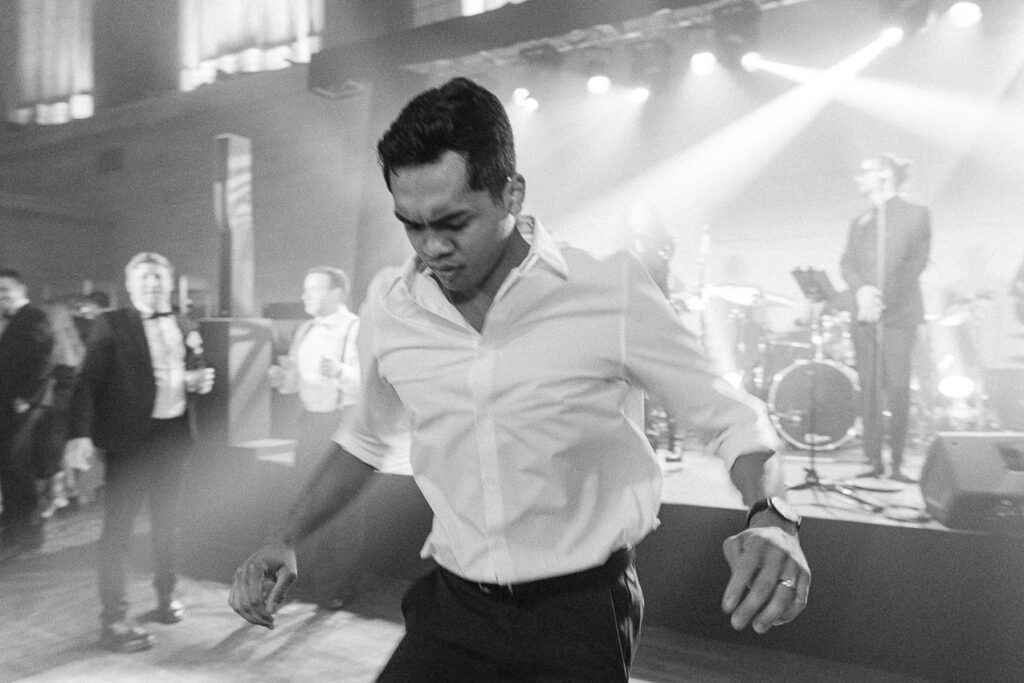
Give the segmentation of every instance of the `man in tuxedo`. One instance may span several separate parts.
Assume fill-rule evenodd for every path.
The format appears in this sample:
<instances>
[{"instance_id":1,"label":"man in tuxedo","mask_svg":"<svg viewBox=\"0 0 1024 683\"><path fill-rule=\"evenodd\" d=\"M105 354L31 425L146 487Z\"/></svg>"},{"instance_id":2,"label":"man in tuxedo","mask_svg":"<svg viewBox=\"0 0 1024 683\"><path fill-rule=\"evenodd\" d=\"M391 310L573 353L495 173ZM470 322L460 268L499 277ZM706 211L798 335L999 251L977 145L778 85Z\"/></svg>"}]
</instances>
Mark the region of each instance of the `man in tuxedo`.
<instances>
[{"instance_id":1,"label":"man in tuxedo","mask_svg":"<svg viewBox=\"0 0 1024 683\"><path fill-rule=\"evenodd\" d=\"M864 160L855 180L859 191L871 205L851 222L840 269L856 300L856 320L853 337L857 369L860 382L864 451L869 468L861 476L878 477L885 475L882 453L885 427L884 414L887 408L891 416L889 435L892 480L903 482L916 481L901 469L909 419L912 356L917 328L923 320L923 302L919 278L929 259L931 232L930 211L925 207L907 200L901 193L908 176L910 162L887 153Z\"/></svg>"},{"instance_id":2,"label":"man in tuxedo","mask_svg":"<svg viewBox=\"0 0 1024 683\"><path fill-rule=\"evenodd\" d=\"M43 413L51 366L50 359L54 338L50 322L44 311L29 302L26 283L18 271L0 268L0 413L0 486L3 502L1 550L5 553L37 548L43 541L42 521L38 513L38 497L36 485L37 464L34 459L33 432Z\"/></svg>"},{"instance_id":3,"label":"man in tuxedo","mask_svg":"<svg viewBox=\"0 0 1024 683\"><path fill-rule=\"evenodd\" d=\"M102 604L102 644L113 651L132 652L151 648L155 638L128 618L128 604L125 598L125 567L134 521L144 500L148 498L151 516L158 622L175 623L185 617L182 603L175 598L174 546L175 512L185 464L195 440L195 416L190 394L210 392L213 385L213 369L192 367L202 346L197 332L187 332L171 308L172 266L164 256L149 251L136 254L124 269L131 306L102 313L93 322L79 384L72 402L70 436L65 456L89 454L95 446L105 450L105 511L99 547L99 591Z\"/></svg>"}]
</instances>

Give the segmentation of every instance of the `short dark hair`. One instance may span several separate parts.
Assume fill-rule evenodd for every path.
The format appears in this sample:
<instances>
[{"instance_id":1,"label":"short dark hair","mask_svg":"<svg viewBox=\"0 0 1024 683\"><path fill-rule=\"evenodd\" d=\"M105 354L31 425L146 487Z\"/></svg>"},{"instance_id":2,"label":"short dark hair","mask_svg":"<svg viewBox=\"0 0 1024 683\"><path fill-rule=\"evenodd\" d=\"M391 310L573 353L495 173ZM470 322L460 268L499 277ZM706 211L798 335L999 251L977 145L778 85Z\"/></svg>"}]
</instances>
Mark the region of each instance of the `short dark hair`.
<instances>
[{"instance_id":1,"label":"short dark hair","mask_svg":"<svg viewBox=\"0 0 1024 683\"><path fill-rule=\"evenodd\" d=\"M26 283L20 272L11 268L0 268L0 278L5 278L13 280L18 283L21 287L25 287Z\"/></svg>"},{"instance_id":2,"label":"short dark hair","mask_svg":"<svg viewBox=\"0 0 1024 683\"><path fill-rule=\"evenodd\" d=\"M466 161L468 187L472 190L486 189L496 202L500 201L504 188L515 172L516 163L513 133L505 108L494 94L471 80L459 76L439 87L422 92L409 102L384 134L377 146L378 158L387 186L391 190L391 173L402 167L423 165L437 162L445 151L454 151Z\"/></svg>"},{"instance_id":3,"label":"short dark hair","mask_svg":"<svg viewBox=\"0 0 1024 683\"><path fill-rule=\"evenodd\" d=\"M338 268L327 266L317 266L309 269L306 273L307 276L313 274L323 274L327 276L329 280L331 288L340 289L343 291L343 297L347 297L350 290L350 280L347 274L342 270Z\"/></svg>"},{"instance_id":4,"label":"short dark hair","mask_svg":"<svg viewBox=\"0 0 1024 683\"><path fill-rule=\"evenodd\" d=\"M878 162L891 171L893 175L894 186L897 190L906 182L909 176L909 171L912 164L910 160L902 158L890 153L880 153L871 158Z\"/></svg>"}]
</instances>

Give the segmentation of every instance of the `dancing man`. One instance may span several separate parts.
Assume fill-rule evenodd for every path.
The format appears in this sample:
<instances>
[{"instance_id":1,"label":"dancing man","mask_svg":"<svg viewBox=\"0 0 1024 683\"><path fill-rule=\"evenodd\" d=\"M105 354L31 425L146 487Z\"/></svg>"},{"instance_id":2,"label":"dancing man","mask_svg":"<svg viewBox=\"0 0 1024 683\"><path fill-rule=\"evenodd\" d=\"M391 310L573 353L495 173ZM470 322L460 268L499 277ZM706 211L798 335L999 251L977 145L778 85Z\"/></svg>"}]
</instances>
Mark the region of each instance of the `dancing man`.
<instances>
[{"instance_id":1,"label":"dancing man","mask_svg":"<svg viewBox=\"0 0 1024 683\"><path fill-rule=\"evenodd\" d=\"M620 253L604 260L558 243L537 220L522 214L526 180L517 171L511 126L501 101L470 80L458 78L413 98L382 138L377 150L396 215L415 252L401 272L363 304L359 340L363 397L351 426L338 435L334 451L287 515L278 537L249 557L236 572L228 601L249 622L273 628L274 613L296 576L295 543L354 498L374 470L411 440L412 471L435 516L424 550L439 566L414 584L402 602L407 631L378 680L628 680L644 602L634 567L634 545L656 527L662 473L642 429L642 415L627 414L640 388L652 391L682 424L699 430L724 461L750 509L747 528L724 542L732 575L721 603L736 630L752 625L759 634L798 615L806 603L811 574L797 537L799 520L779 498L765 498L765 482L775 463L776 438L762 405L715 376L689 332L634 255Z\"/></svg>"}]
</instances>

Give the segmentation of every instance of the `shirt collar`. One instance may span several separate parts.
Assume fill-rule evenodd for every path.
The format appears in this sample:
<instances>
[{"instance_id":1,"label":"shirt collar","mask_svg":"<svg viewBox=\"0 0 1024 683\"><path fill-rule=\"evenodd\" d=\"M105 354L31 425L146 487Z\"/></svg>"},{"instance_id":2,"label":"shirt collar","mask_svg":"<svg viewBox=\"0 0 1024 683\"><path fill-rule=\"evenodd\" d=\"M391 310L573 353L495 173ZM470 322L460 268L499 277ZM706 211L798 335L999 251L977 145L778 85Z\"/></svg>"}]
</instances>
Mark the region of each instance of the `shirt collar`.
<instances>
[{"instance_id":1,"label":"shirt collar","mask_svg":"<svg viewBox=\"0 0 1024 683\"><path fill-rule=\"evenodd\" d=\"M517 215L515 227L530 246L530 250L519 267L520 272L526 272L540 263L546 264L551 270L564 279L568 277L568 267L557 241L543 226L540 222L531 216ZM418 256L414 255L408 259L403 267L401 276L392 283L391 288L401 280L411 292L414 287L416 276L421 273L426 273L428 269Z\"/></svg>"},{"instance_id":2,"label":"shirt collar","mask_svg":"<svg viewBox=\"0 0 1024 683\"><path fill-rule=\"evenodd\" d=\"M4 317L8 319L12 318L23 308L31 302L27 298L20 301L20 302L14 305L8 310L4 313Z\"/></svg>"},{"instance_id":3,"label":"shirt collar","mask_svg":"<svg viewBox=\"0 0 1024 683\"><path fill-rule=\"evenodd\" d=\"M335 325L343 321L347 317L351 315L349 310L345 304L341 304L338 310L328 315L313 318L313 323L328 326Z\"/></svg>"},{"instance_id":4,"label":"shirt collar","mask_svg":"<svg viewBox=\"0 0 1024 683\"><path fill-rule=\"evenodd\" d=\"M150 307L143 304L133 302L133 306L139 313L143 320L149 319L156 311Z\"/></svg>"}]
</instances>

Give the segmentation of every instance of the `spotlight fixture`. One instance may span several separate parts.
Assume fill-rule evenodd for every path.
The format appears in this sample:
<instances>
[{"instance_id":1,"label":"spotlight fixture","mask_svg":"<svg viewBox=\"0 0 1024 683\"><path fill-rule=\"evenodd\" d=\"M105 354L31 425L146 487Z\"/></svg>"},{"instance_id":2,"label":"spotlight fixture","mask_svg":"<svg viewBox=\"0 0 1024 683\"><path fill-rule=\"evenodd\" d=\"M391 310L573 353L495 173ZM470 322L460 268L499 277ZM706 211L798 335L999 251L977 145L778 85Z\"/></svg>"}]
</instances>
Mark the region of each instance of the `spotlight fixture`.
<instances>
[{"instance_id":1,"label":"spotlight fixture","mask_svg":"<svg viewBox=\"0 0 1024 683\"><path fill-rule=\"evenodd\" d=\"M760 16L760 6L752 0L745 0L741 2L721 6L715 9L712 15L716 46L716 55L719 62L730 67L739 66L746 54L758 52L760 40L759 22Z\"/></svg>"},{"instance_id":2,"label":"spotlight fixture","mask_svg":"<svg viewBox=\"0 0 1024 683\"><path fill-rule=\"evenodd\" d=\"M965 28L979 23L982 17L982 10L980 5L976 2L957 1L946 11L946 18L949 23L958 27Z\"/></svg>"},{"instance_id":3,"label":"spotlight fixture","mask_svg":"<svg viewBox=\"0 0 1024 683\"><path fill-rule=\"evenodd\" d=\"M602 95L610 92L612 83L609 74L611 62L610 50L602 48L588 48L583 56L584 72L587 79L587 91L595 95Z\"/></svg>"},{"instance_id":4,"label":"spotlight fixture","mask_svg":"<svg viewBox=\"0 0 1024 683\"><path fill-rule=\"evenodd\" d=\"M692 33L690 65L690 70L697 76L707 76L714 72L718 63L714 50L715 41L713 33L710 27L702 27Z\"/></svg>"},{"instance_id":5,"label":"spotlight fixture","mask_svg":"<svg viewBox=\"0 0 1024 683\"><path fill-rule=\"evenodd\" d=\"M548 42L538 42L520 49L515 65L513 99L515 105L535 109L539 106L536 94L539 90L547 92L553 89L556 75L563 65L565 56L556 46Z\"/></svg>"},{"instance_id":6,"label":"spotlight fixture","mask_svg":"<svg viewBox=\"0 0 1024 683\"><path fill-rule=\"evenodd\" d=\"M905 36L910 36L924 29L931 19L931 0L881 0L881 15L884 30L899 28Z\"/></svg>"},{"instance_id":7,"label":"spotlight fixture","mask_svg":"<svg viewBox=\"0 0 1024 683\"><path fill-rule=\"evenodd\" d=\"M648 91L661 89L666 86L670 78L672 51L668 43L662 39L654 38L639 41L630 46L629 51L632 59L631 76L633 85L635 90L644 89Z\"/></svg>"},{"instance_id":8,"label":"spotlight fixture","mask_svg":"<svg viewBox=\"0 0 1024 683\"><path fill-rule=\"evenodd\" d=\"M636 86L629 92L628 96L631 101L641 104L645 102L650 98L651 92L649 88L645 86Z\"/></svg>"},{"instance_id":9,"label":"spotlight fixture","mask_svg":"<svg viewBox=\"0 0 1024 683\"><path fill-rule=\"evenodd\" d=\"M693 54L690 61L691 69L695 75L703 76L709 75L714 72L718 62L716 56L711 51L701 51Z\"/></svg>"},{"instance_id":10,"label":"spotlight fixture","mask_svg":"<svg viewBox=\"0 0 1024 683\"><path fill-rule=\"evenodd\" d=\"M539 69L558 70L564 61L564 55L551 43L542 42L524 48L519 51L519 58L524 63L530 67Z\"/></svg>"},{"instance_id":11,"label":"spotlight fixture","mask_svg":"<svg viewBox=\"0 0 1024 683\"><path fill-rule=\"evenodd\" d=\"M512 97L512 103L517 106L530 110L535 110L539 108L539 101L536 97L532 96L528 89L524 87L517 87L513 90Z\"/></svg>"}]
</instances>

